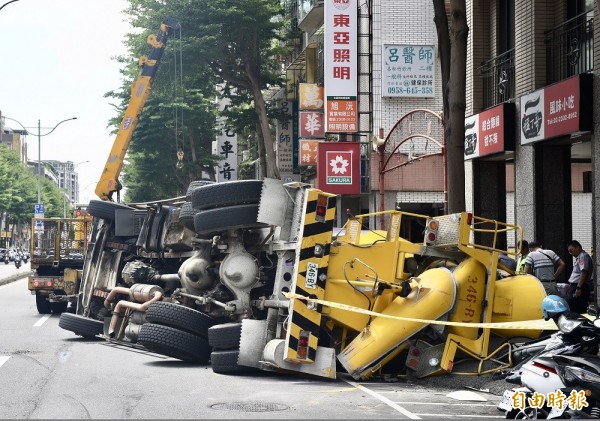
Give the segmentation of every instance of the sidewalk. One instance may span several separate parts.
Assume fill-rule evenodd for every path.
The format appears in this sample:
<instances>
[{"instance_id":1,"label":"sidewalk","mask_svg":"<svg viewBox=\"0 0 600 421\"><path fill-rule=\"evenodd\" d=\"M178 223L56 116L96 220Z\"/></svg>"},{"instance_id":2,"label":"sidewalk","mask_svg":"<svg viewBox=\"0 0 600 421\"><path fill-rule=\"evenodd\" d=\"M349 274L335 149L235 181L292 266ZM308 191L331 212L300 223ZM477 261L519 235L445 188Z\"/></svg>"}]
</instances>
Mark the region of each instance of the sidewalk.
<instances>
[{"instance_id":1,"label":"sidewalk","mask_svg":"<svg viewBox=\"0 0 600 421\"><path fill-rule=\"evenodd\" d=\"M22 267L22 268L18 269L18 272L12 275L4 277L5 278L0 278L0 286L5 285L9 283L11 283L23 278L27 278L32 272L30 269Z\"/></svg>"}]
</instances>

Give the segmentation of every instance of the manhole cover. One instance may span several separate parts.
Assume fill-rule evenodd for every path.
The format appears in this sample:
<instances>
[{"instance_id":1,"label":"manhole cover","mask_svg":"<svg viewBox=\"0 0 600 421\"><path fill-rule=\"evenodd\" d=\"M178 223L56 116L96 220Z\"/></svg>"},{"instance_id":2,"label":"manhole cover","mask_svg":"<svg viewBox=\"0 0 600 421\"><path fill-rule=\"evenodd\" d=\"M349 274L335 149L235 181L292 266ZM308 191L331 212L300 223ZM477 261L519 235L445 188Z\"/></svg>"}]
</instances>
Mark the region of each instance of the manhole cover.
<instances>
[{"instance_id":1,"label":"manhole cover","mask_svg":"<svg viewBox=\"0 0 600 421\"><path fill-rule=\"evenodd\" d=\"M227 410L249 412L258 412L281 411L289 409L286 405L274 403L266 402L230 402L228 403L220 403L214 404L210 406L211 409L222 410Z\"/></svg>"}]
</instances>

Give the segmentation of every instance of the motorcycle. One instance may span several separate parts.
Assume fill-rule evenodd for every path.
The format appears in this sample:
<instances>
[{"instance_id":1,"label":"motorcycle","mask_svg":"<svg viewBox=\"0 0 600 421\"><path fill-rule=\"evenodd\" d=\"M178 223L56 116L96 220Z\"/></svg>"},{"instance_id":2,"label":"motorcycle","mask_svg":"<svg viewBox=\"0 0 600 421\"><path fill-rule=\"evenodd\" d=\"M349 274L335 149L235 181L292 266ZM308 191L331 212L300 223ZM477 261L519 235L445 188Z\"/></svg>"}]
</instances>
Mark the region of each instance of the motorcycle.
<instances>
[{"instance_id":1,"label":"motorcycle","mask_svg":"<svg viewBox=\"0 0 600 421\"><path fill-rule=\"evenodd\" d=\"M594 355L598 353L598 343L600 343L600 318L593 322L584 316L566 311L556 316L559 329L538 353L524 360L514 368L505 378L506 382L522 385L520 387L505 391L502 400L498 406L499 410L504 411L507 419L522 418L547 418L554 408L546 403L534 406L531 403L535 396L555 394L557 390L565 389L565 384L559 373L558 363L554 360L559 357L568 358L577 358L582 355Z\"/></svg>"},{"instance_id":2,"label":"motorcycle","mask_svg":"<svg viewBox=\"0 0 600 421\"><path fill-rule=\"evenodd\" d=\"M16 253L14 259L14 263L16 268L19 269L21 266L21 257L19 253Z\"/></svg>"},{"instance_id":3,"label":"motorcycle","mask_svg":"<svg viewBox=\"0 0 600 421\"><path fill-rule=\"evenodd\" d=\"M586 358L573 356L554 356L553 359L556 363L555 367L557 374L564 385L562 388L558 389L565 397L569 397L568 405L556 405L552 407L547 416L548 419L563 418L576 418L581 419L596 418L600 418L600 357L588 355L584 357ZM596 319L595 323L600 329L600 319Z\"/></svg>"}]
</instances>

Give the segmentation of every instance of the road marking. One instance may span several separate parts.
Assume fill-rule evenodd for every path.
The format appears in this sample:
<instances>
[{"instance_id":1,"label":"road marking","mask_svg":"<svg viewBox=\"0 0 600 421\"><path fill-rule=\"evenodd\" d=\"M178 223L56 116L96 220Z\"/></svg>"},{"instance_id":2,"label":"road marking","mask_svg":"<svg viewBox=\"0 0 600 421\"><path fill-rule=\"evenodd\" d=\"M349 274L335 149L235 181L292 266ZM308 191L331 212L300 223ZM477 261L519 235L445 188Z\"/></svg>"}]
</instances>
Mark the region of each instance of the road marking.
<instances>
[{"instance_id":1,"label":"road marking","mask_svg":"<svg viewBox=\"0 0 600 421\"><path fill-rule=\"evenodd\" d=\"M505 419L505 416L497 415L484 415L476 414L478 415L460 414L449 414L445 415L438 413L420 413L416 415L425 416L429 416L438 418L438 419L443 416L447 418L462 417L474 419L489 418L494 418Z\"/></svg>"},{"instance_id":2,"label":"road marking","mask_svg":"<svg viewBox=\"0 0 600 421\"><path fill-rule=\"evenodd\" d=\"M430 406L434 405L445 406L463 406L484 407L497 407L497 404L469 403L457 403L435 402L410 402L396 401L395 403L399 404L414 405L428 405Z\"/></svg>"},{"instance_id":3,"label":"road marking","mask_svg":"<svg viewBox=\"0 0 600 421\"><path fill-rule=\"evenodd\" d=\"M43 325L50 317L50 315L46 315L39 319L33 326L34 327L39 327Z\"/></svg>"},{"instance_id":4,"label":"road marking","mask_svg":"<svg viewBox=\"0 0 600 421\"><path fill-rule=\"evenodd\" d=\"M0 356L0 367L6 362L7 362L10 357L11 356Z\"/></svg>"},{"instance_id":5,"label":"road marking","mask_svg":"<svg viewBox=\"0 0 600 421\"><path fill-rule=\"evenodd\" d=\"M420 417L412 413L406 409L395 403L389 399L357 383L347 380L343 380L352 386L361 390L369 394L399 412L411 419L421 419Z\"/></svg>"}]
</instances>

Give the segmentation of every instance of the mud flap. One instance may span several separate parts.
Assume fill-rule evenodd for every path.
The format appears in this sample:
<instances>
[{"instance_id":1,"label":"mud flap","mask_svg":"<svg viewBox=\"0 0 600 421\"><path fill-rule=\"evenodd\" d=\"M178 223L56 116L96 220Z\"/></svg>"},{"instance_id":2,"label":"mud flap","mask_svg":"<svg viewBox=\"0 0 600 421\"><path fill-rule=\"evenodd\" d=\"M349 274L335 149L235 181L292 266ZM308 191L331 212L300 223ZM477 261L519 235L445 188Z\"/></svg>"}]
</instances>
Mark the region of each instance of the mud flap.
<instances>
[{"instance_id":1,"label":"mud flap","mask_svg":"<svg viewBox=\"0 0 600 421\"><path fill-rule=\"evenodd\" d=\"M292 363L284 360L284 355L287 348L284 339L273 339L267 344L264 350L264 368L278 371L282 370L287 371L299 372L311 375L333 379L336 379L336 372L335 349L321 346L317 350L314 362L312 364L298 363Z\"/></svg>"},{"instance_id":2,"label":"mud flap","mask_svg":"<svg viewBox=\"0 0 600 421\"><path fill-rule=\"evenodd\" d=\"M267 340L267 320L258 320L244 319L242 321L238 365L240 365L257 368L262 368L261 362L263 358L263 353Z\"/></svg>"}]
</instances>

